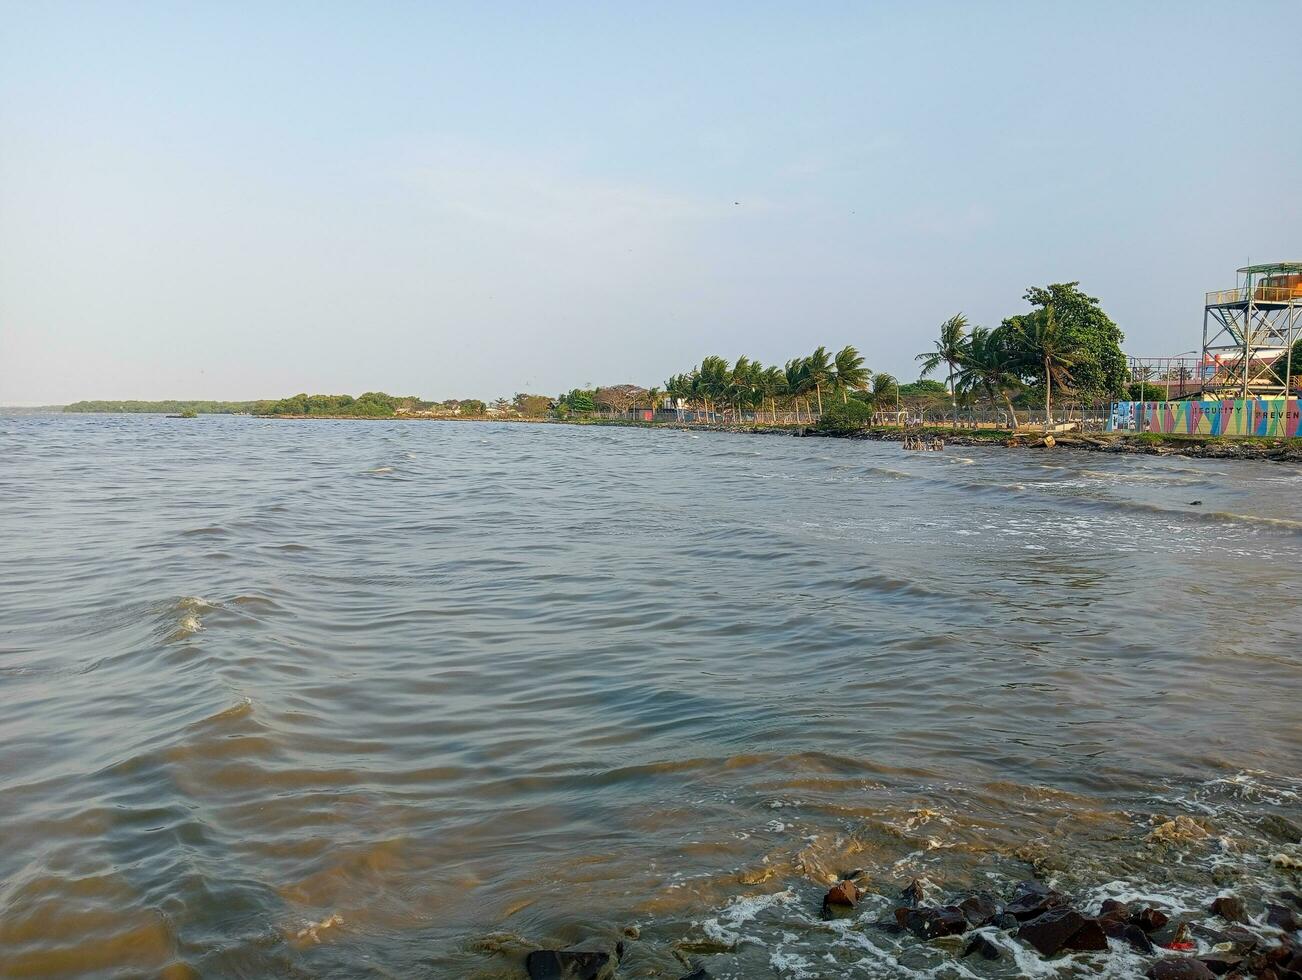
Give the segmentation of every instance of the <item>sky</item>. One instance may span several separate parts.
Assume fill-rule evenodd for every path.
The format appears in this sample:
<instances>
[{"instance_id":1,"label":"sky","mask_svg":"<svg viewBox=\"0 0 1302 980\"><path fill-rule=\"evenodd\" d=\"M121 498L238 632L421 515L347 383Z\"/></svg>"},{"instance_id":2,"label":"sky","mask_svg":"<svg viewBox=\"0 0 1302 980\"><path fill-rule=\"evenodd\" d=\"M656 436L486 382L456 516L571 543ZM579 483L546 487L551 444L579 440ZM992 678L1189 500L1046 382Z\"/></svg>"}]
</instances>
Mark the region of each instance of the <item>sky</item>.
<instances>
[{"instance_id":1,"label":"sky","mask_svg":"<svg viewBox=\"0 0 1302 980\"><path fill-rule=\"evenodd\" d=\"M1124 329L1129 354L1176 355L1201 344L1203 292L1231 286L1247 261L1302 260L1301 3L711 3L83 2L0 0L0 404L35 404L91 398L251 398L377 390L435 398L494 396L628 382L651 386L713 354L779 363L819 346L857 345L871 369L910 379L942 320L957 312L987 326L1023 309L1027 286L1078 279Z\"/></svg>"}]
</instances>

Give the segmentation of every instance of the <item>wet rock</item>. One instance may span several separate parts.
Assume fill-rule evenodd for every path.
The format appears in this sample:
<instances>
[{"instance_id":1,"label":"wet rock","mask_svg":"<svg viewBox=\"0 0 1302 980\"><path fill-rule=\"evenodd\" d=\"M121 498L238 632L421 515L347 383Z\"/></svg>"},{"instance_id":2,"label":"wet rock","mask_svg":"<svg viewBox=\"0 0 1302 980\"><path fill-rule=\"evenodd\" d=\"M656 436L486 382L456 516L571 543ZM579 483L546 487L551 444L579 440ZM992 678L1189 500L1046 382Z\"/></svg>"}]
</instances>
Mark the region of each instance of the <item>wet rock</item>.
<instances>
[{"instance_id":1,"label":"wet rock","mask_svg":"<svg viewBox=\"0 0 1302 980\"><path fill-rule=\"evenodd\" d=\"M1132 924L1125 924L1120 938L1136 950L1145 954L1151 954L1155 953L1155 947L1147 934L1139 927Z\"/></svg>"},{"instance_id":2,"label":"wet rock","mask_svg":"<svg viewBox=\"0 0 1302 980\"><path fill-rule=\"evenodd\" d=\"M1244 952L1254 949L1261 944L1261 938L1253 932L1239 925L1234 925L1224 931L1221 935L1220 941L1233 943L1237 951Z\"/></svg>"},{"instance_id":3,"label":"wet rock","mask_svg":"<svg viewBox=\"0 0 1302 980\"><path fill-rule=\"evenodd\" d=\"M1289 844L1302 843L1302 830L1286 818L1275 814L1269 814L1261 819L1258 824L1259 828L1269 837L1277 842Z\"/></svg>"},{"instance_id":4,"label":"wet rock","mask_svg":"<svg viewBox=\"0 0 1302 980\"><path fill-rule=\"evenodd\" d=\"M1293 932L1302 929L1302 923L1294 913L1285 906L1274 904L1266 904L1266 922L1286 932Z\"/></svg>"},{"instance_id":5,"label":"wet rock","mask_svg":"<svg viewBox=\"0 0 1302 980\"><path fill-rule=\"evenodd\" d=\"M825 895L822 902L821 915L823 919L831 919L844 917L851 914L859 899L860 893L857 887L852 881L842 880L832 887Z\"/></svg>"},{"instance_id":6,"label":"wet rock","mask_svg":"<svg viewBox=\"0 0 1302 980\"><path fill-rule=\"evenodd\" d=\"M1065 905L1067 897L1035 880L1020 882L1012 898L1004 910L1013 915L1020 921L1026 921L1037 917L1054 908Z\"/></svg>"},{"instance_id":7,"label":"wet rock","mask_svg":"<svg viewBox=\"0 0 1302 980\"><path fill-rule=\"evenodd\" d=\"M564 950L539 950L529 953L526 959L526 970L531 980L610 980L614 977L617 960L610 952L568 949Z\"/></svg>"},{"instance_id":8,"label":"wet rock","mask_svg":"<svg viewBox=\"0 0 1302 980\"><path fill-rule=\"evenodd\" d=\"M1018 928L1020 924L1018 919L1011 913L1005 911L1001 913L994 919L992 924L1003 930L1012 930Z\"/></svg>"},{"instance_id":9,"label":"wet rock","mask_svg":"<svg viewBox=\"0 0 1302 980\"><path fill-rule=\"evenodd\" d=\"M1160 930L1169 922L1169 917L1157 908L1149 906L1132 913L1130 920L1131 923L1140 927L1147 933L1151 934Z\"/></svg>"},{"instance_id":10,"label":"wet rock","mask_svg":"<svg viewBox=\"0 0 1302 980\"><path fill-rule=\"evenodd\" d=\"M922 903L924 899L924 892L923 887L918 879L913 879L905 888L901 890L901 897L907 904L916 906Z\"/></svg>"},{"instance_id":11,"label":"wet rock","mask_svg":"<svg viewBox=\"0 0 1302 980\"><path fill-rule=\"evenodd\" d=\"M1232 895L1218 896L1211 904L1210 909L1212 913L1229 922L1242 923L1248 921L1246 910L1242 899Z\"/></svg>"},{"instance_id":12,"label":"wet rock","mask_svg":"<svg viewBox=\"0 0 1302 980\"><path fill-rule=\"evenodd\" d=\"M907 910L905 923L908 929L921 939L932 939L940 936L959 935L967 930L968 922L959 908L955 906L929 907Z\"/></svg>"},{"instance_id":13,"label":"wet rock","mask_svg":"<svg viewBox=\"0 0 1302 980\"><path fill-rule=\"evenodd\" d=\"M1077 951L1104 951L1108 949L1107 937L1100 923L1096 919L1085 918L1084 923L1071 937L1068 941L1065 948Z\"/></svg>"},{"instance_id":14,"label":"wet rock","mask_svg":"<svg viewBox=\"0 0 1302 980\"><path fill-rule=\"evenodd\" d=\"M1000 958L1000 950L992 941L985 936L978 933L972 936L963 950L962 957L966 957L975 953L988 960L996 960Z\"/></svg>"},{"instance_id":15,"label":"wet rock","mask_svg":"<svg viewBox=\"0 0 1302 980\"><path fill-rule=\"evenodd\" d=\"M682 977L680 980L712 980L711 975L702 967Z\"/></svg>"},{"instance_id":16,"label":"wet rock","mask_svg":"<svg viewBox=\"0 0 1302 980\"><path fill-rule=\"evenodd\" d=\"M1132 911L1128 903L1106 898L1102 903L1098 917L1100 919L1107 919L1124 922L1129 920Z\"/></svg>"},{"instance_id":17,"label":"wet rock","mask_svg":"<svg viewBox=\"0 0 1302 980\"><path fill-rule=\"evenodd\" d=\"M1215 975L1222 976L1241 966L1244 957L1236 954L1216 954L1197 958Z\"/></svg>"},{"instance_id":18,"label":"wet rock","mask_svg":"<svg viewBox=\"0 0 1302 980\"><path fill-rule=\"evenodd\" d=\"M1086 920L1080 913L1065 906L1050 909L1039 916L1023 923L1017 934L1018 938L1034 947L1042 956L1049 957L1068 947L1073 936L1084 927ZM1106 949L1106 938L1103 945ZM1100 928L1099 935L1103 934Z\"/></svg>"},{"instance_id":19,"label":"wet rock","mask_svg":"<svg viewBox=\"0 0 1302 980\"><path fill-rule=\"evenodd\" d=\"M872 927L883 931L889 934L897 934L901 933L905 930L905 926L898 922L893 920L886 920L882 919L869 923Z\"/></svg>"},{"instance_id":20,"label":"wet rock","mask_svg":"<svg viewBox=\"0 0 1302 980\"><path fill-rule=\"evenodd\" d=\"M1152 965L1146 973L1149 980L1214 980L1214 975L1207 966L1197 959L1181 957L1161 960Z\"/></svg>"},{"instance_id":21,"label":"wet rock","mask_svg":"<svg viewBox=\"0 0 1302 980\"><path fill-rule=\"evenodd\" d=\"M1302 910L1302 895L1289 891L1280 892L1281 898L1289 902L1297 909Z\"/></svg>"},{"instance_id":22,"label":"wet rock","mask_svg":"<svg viewBox=\"0 0 1302 980\"><path fill-rule=\"evenodd\" d=\"M985 893L978 893L962 900L958 906L970 924L974 927L981 927L994 921L1001 911L999 904L993 897Z\"/></svg>"}]
</instances>

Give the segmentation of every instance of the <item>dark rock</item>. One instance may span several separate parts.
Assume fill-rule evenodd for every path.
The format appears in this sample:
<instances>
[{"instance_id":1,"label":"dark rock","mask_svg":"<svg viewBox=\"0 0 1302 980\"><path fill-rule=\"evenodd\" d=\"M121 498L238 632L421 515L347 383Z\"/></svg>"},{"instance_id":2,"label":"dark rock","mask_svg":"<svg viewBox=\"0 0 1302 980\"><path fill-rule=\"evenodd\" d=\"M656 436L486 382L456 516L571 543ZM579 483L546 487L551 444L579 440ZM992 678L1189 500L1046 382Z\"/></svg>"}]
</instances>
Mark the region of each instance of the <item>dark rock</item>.
<instances>
[{"instance_id":1,"label":"dark rock","mask_svg":"<svg viewBox=\"0 0 1302 980\"><path fill-rule=\"evenodd\" d=\"M1247 921L1246 910L1242 899L1232 895L1218 896L1211 904L1210 911L1226 921L1238 923L1243 923Z\"/></svg>"},{"instance_id":2,"label":"dark rock","mask_svg":"<svg viewBox=\"0 0 1302 980\"><path fill-rule=\"evenodd\" d=\"M1102 902L1098 919L1110 919L1120 921L1128 921L1131 914L1131 908L1127 903L1111 899L1106 899Z\"/></svg>"},{"instance_id":3,"label":"dark rock","mask_svg":"<svg viewBox=\"0 0 1302 980\"><path fill-rule=\"evenodd\" d=\"M1023 923L1017 934L1018 938L1028 943L1045 957L1051 956L1068 946L1070 940L1085 924L1085 918L1073 909L1064 906L1051 909L1033 919Z\"/></svg>"},{"instance_id":4,"label":"dark rock","mask_svg":"<svg viewBox=\"0 0 1302 980\"><path fill-rule=\"evenodd\" d=\"M1016 916L1006 911L1001 913L993 920L993 924L999 928L1005 930L1010 930L1018 928L1020 923Z\"/></svg>"},{"instance_id":5,"label":"dark rock","mask_svg":"<svg viewBox=\"0 0 1302 980\"><path fill-rule=\"evenodd\" d=\"M974 952L989 960L998 960L1001 954L999 948L985 936L978 933L973 935L964 949L961 957L966 957Z\"/></svg>"},{"instance_id":6,"label":"dark rock","mask_svg":"<svg viewBox=\"0 0 1302 980\"><path fill-rule=\"evenodd\" d=\"M1151 954L1155 953L1155 947L1147 934L1139 927L1132 924L1126 924L1123 929L1121 938L1137 951L1146 954Z\"/></svg>"},{"instance_id":7,"label":"dark rock","mask_svg":"<svg viewBox=\"0 0 1302 980\"><path fill-rule=\"evenodd\" d=\"M1202 506L1202 501L1200 500L1189 501L1189 506Z\"/></svg>"},{"instance_id":8,"label":"dark rock","mask_svg":"<svg viewBox=\"0 0 1302 980\"><path fill-rule=\"evenodd\" d=\"M893 920L878 920L869 924L873 927L881 930L890 934L898 934L903 932L905 927L901 924Z\"/></svg>"},{"instance_id":9,"label":"dark rock","mask_svg":"<svg viewBox=\"0 0 1302 980\"><path fill-rule=\"evenodd\" d=\"M1292 911L1284 906L1273 904L1267 904L1266 922L1286 932L1293 932L1302 929L1302 923Z\"/></svg>"},{"instance_id":10,"label":"dark rock","mask_svg":"<svg viewBox=\"0 0 1302 980\"><path fill-rule=\"evenodd\" d=\"M1258 826L1266 835L1279 842L1289 844L1302 843L1302 830L1286 818L1275 814L1269 814L1260 820Z\"/></svg>"},{"instance_id":11,"label":"dark rock","mask_svg":"<svg viewBox=\"0 0 1302 980\"><path fill-rule=\"evenodd\" d=\"M1077 951L1103 951L1108 949L1107 937L1099 921L1095 919L1085 918L1083 926L1073 934L1066 944L1065 948Z\"/></svg>"},{"instance_id":12,"label":"dark rock","mask_svg":"<svg viewBox=\"0 0 1302 980\"><path fill-rule=\"evenodd\" d=\"M531 980L609 980L615 976L616 959L608 952L584 950L539 950L529 953L526 959L526 969Z\"/></svg>"},{"instance_id":13,"label":"dark rock","mask_svg":"<svg viewBox=\"0 0 1302 980\"><path fill-rule=\"evenodd\" d=\"M832 887L823 898L821 913L823 919L829 919L845 917L851 913L856 905L860 895L858 888L852 881L842 880Z\"/></svg>"},{"instance_id":14,"label":"dark rock","mask_svg":"<svg viewBox=\"0 0 1302 980\"><path fill-rule=\"evenodd\" d=\"M1223 931L1220 941L1234 943L1238 950L1245 951L1253 949L1260 945L1262 939L1256 934L1240 925L1234 925Z\"/></svg>"},{"instance_id":15,"label":"dark rock","mask_svg":"<svg viewBox=\"0 0 1302 980\"><path fill-rule=\"evenodd\" d=\"M917 879L913 879L905 888L901 890L901 896L907 904L917 906L924 900L924 891L922 885Z\"/></svg>"},{"instance_id":16,"label":"dark rock","mask_svg":"<svg viewBox=\"0 0 1302 980\"><path fill-rule=\"evenodd\" d=\"M902 929L907 927L908 917L912 909L905 907L899 907L894 910L894 917L896 922Z\"/></svg>"},{"instance_id":17,"label":"dark rock","mask_svg":"<svg viewBox=\"0 0 1302 980\"><path fill-rule=\"evenodd\" d=\"M1206 965L1197 959L1184 957L1159 960L1150 967L1146 974L1149 980L1211 980L1215 976Z\"/></svg>"},{"instance_id":18,"label":"dark rock","mask_svg":"<svg viewBox=\"0 0 1302 980\"><path fill-rule=\"evenodd\" d=\"M1014 896L1004 909L1020 921L1024 921L1035 918L1051 909L1064 905L1067 897L1037 881L1023 881L1017 886Z\"/></svg>"},{"instance_id":19,"label":"dark rock","mask_svg":"<svg viewBox=\"0 0 1302 980\"><path fill-rule=\"evenodd\" d=\"M940 936L961 934L967 930L968 922L960 909L954 906L928 907L907 910L906 927L921 939L931 939Z\"/></svg>"},{"instance_id":20,"label":"dark rock","mask_svg":"<svg viewBox=\"0 0 1302 980\"><path fill-rule=\"evenodd\" d=\"M993 897L985 893L979 893L966 898L957 905L972 926L977 927L983 926L992 922L1000 912L999 904Z\"/></svg>"},{"instance_id":21,"label":"dark rock","mask_svg":"<svg viewBox=\"0 0 1302 980\"><path fill-rule=\"evenodd\" d=\"M1281 897L1296 907L1297 909L1302 910L1302 896L1297 893L1289 891L1280 892Z\"/></svg>"},{"instance_id":22,"label":"dark rock","mask_svg":"<svg viewBox=\"0 0 1302 980\"><path fill-rule=\"evenodd\" d=\"M695 970L691 973L684 976L679 980L712 980L711 975L702 967Z\"/></svg>"},{"instance_id":23,"label":"dark rock","mask_svg":"<svg viewBox=\"0 0 1302 980\"><path fill-rule=\"evenodd\" d=\"M1218 976L1224 975L1237 968L1242 964L1244 957L1233 954L1217 954L1199 957L1200 961L1214 974Z\"/></svg>"},{"instance_id":24,"label":"dark rock","mask_svg":"<svg viewBox=\"0 0 1302 980\"><path fill-rule=\"evenodd\" d=\"M1132 913L1130 920L1131 923L1138 926L1150 934L1162 929L1169 921L1169 916L1157 909L1150 906Z\"/></svg>"}]
</instances>

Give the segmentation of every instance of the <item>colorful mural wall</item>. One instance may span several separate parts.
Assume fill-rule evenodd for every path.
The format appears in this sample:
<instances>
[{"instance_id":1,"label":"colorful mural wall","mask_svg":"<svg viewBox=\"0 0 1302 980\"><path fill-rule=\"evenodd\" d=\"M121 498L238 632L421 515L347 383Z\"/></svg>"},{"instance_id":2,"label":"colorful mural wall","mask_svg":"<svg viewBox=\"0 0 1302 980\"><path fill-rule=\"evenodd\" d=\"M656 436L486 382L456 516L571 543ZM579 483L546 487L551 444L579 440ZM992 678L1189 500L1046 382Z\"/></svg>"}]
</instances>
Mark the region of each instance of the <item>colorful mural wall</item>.
<instances>
[{"instance_id":1,"label":"colorful mural wall","mask_svg":"<svg viewBox=\"0 0 1302 980\"><path fill-rule=\"evenodd\" d=\"M1269 437L1296 437L1299 433L1299 401L1295 399L1229 399L1216 401L1114 402L1107 431L1127 431L1234 437L1262 436Z\"/></svg>"}]
</instances>

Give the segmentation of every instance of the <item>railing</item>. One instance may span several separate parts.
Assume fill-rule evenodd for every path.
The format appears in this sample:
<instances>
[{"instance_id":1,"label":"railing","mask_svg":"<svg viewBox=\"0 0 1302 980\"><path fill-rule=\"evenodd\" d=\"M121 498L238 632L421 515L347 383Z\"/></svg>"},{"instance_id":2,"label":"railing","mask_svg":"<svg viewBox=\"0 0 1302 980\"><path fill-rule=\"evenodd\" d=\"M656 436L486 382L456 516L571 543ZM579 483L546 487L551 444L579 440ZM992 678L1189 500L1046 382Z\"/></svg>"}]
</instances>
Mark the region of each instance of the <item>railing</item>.
<instances>
[{"instance_id":1,"label":"railing","mask_svg":"<svg viewBox=\"0 0 1302 980\"><path fill-rule=\"evenodd\" d=\"M1243 287L1227 290L1213 291L1206 293L1205 305L1210 307L1246 303L1251 292L1253 301L1257 303L1288 303L1294 301L1302 304L1302 287L1279 286L1267 286L1259 285L1251 288Z\"/></svg>"}]
</instances>

